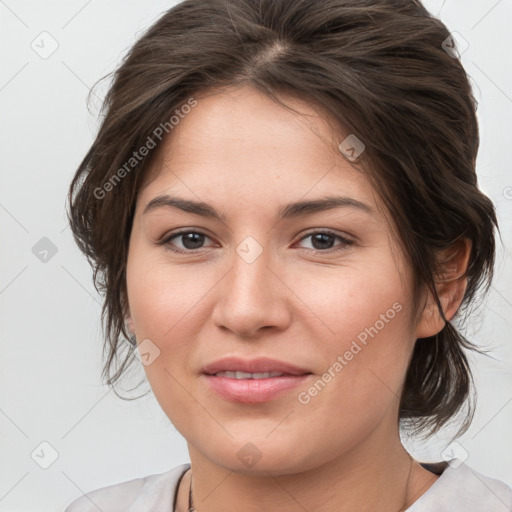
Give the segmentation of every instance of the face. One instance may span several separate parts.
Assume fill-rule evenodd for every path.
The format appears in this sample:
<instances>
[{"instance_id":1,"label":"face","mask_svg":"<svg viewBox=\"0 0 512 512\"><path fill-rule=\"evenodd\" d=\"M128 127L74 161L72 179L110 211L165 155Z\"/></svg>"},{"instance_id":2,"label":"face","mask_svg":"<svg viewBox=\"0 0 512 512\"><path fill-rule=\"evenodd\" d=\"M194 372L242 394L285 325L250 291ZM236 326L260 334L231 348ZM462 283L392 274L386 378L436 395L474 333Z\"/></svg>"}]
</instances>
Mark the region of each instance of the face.
<instances>
[{"instance_id":1,"label":"face","mask_svg":"<svg viewBox=\"0 0 512 512\"><path fill-rule=\"evenodd\" d=\"M382 428L389 432L397 428L398 398L419 325L412 321L412 274L395 241L384 207L365 177L336 148L349 134L334 131L328 118L307 103L288 97L285 102L308 117L297 116L253 89L245 88L197 98L197 105L176 125L161 149L160 158L138 196L130 242L127 269L129 315L145 362L144 369L158 402L196 456L232 470L282 474L308 469L346 454ZM251 375L257 379L237 379L235 374L206 375L205 367L230 356L249 363L261 357L274 360L267 369L280 368L281 377ZM245 454L261 459L249 469ZM206 203L207 208L192 208L194 202ZM276 361L293 366L284 371ZM320 202L328 198L339 198L329 204ZM301 208L289 205L313 202Z\"/></svg>"}]
</instances>

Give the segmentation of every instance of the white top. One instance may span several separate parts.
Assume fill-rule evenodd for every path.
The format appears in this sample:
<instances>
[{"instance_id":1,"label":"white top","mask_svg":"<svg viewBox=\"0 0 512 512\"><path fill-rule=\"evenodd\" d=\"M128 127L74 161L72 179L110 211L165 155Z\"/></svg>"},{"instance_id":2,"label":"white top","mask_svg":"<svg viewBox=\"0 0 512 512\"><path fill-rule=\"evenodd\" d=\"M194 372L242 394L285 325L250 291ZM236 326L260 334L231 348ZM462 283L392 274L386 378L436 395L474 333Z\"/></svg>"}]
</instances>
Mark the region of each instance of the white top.
<instances>
[{"instance_id":1,"label":"white top","mask_svg":"<svg viewBox=\"0 0 512 512\"><path fill-rule=\"evenodd\" d=\"M450 463L421 464L427 469L441 475L425 494L410 506L406 512L512 512L512 489L502 482L482 475L457 459L453 459ZM80 497L74 501L66 508L65 512L133 512L174 512L176 493L180 479L191 466L187 463L178 466L164 473L151 475L98 489Z\"/></svg>"}]
</instances>

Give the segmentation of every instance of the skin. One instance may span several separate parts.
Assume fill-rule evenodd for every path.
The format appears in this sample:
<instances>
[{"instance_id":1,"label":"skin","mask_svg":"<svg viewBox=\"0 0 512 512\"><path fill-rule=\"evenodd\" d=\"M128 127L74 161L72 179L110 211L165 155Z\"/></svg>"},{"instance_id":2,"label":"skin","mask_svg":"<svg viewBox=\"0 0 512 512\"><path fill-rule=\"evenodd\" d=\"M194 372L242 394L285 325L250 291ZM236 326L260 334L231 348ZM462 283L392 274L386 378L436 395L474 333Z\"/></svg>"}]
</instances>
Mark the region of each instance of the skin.
<instances>
[{"instance_id":1,"label":"skin","mask_svg":"<svg viewBox=\"0 0 512 512\"><path fill-rule=\"evenodd\" d=\"M412 316L412 272L394 237L387 212L367 180L336 148L347 135L319 108L287 95L286 103L309 116L299 117L252 88L245 87L196 97L199 103L173 129L159 150L159 154L138 195L127 262L128 324L140 342L148 338L161 352L144 370L154 393L165 413L187 441L193 477L194 505L198 512L243 511L299 511L334 512L375 510L395 512L412 505L438 478L411 460L399 440L398 423L399 398L415 340L436 334L444 325L429 293L423 293L419 314ZM306 384L264 404L242 404L228 401L209 390L200 371L205 364L233 354L247 359L267 355L311 370ZM397 302L402 308L308 404L300 403L297 396L319 379L365 328L372 326ZM469 245L464 242L449 254L450 269L438 289L447 319L457 311L466 282L458 278L467 264ZM280 221L278 211L292 201L319 199L334 195L346 196L366 204L373 212L347 206ZM167 206L143 214L146 204L163 193L208 203L225 219L208 218ZM249 264L235 250L248 235L255 239L263 252ZM250 441L262 456L251 468L243 464L236 453ZM160 246L156 242L184 228L207 235L194 246L181 235ZM179 487L177 511L187 511L190 472L186 474ZM327 229L335 233L322 246L310 235ZM336 236L351 240L349 245Z\"/></svg>"}]
</instances>

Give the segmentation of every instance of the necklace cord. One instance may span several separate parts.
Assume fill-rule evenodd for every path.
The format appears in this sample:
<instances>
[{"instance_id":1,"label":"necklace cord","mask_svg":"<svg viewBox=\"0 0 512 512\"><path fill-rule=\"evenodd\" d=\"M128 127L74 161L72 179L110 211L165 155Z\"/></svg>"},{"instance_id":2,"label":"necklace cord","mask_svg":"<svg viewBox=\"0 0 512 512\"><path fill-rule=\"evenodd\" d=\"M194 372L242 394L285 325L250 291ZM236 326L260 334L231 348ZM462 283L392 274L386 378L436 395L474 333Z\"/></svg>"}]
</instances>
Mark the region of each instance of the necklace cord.
<instances>
[{"instance_id":1,"label":"necklace cord","mask_svg":"<svg viewBox=\"0 0 512 512\"><path fill-rule=\"evenodd\" d=\"M192 498L192 473L191 476L189 490L189 497L188 512L197 512L193 505Z\"/></svg>"}]
</instances>

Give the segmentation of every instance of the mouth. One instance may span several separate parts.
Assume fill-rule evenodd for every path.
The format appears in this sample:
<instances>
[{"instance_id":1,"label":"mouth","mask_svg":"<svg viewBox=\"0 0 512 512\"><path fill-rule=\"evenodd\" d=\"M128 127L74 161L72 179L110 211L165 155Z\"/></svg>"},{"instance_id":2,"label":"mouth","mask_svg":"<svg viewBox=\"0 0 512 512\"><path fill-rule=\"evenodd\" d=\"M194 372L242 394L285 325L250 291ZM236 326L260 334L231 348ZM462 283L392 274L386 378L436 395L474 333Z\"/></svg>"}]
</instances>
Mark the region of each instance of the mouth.
<instances>
[{"instance_id":1,"label":"mouth","mask_svg":"<svg viewBox=\"0 0 512 512\"><path fill-rule=\"evenodd\" d=\"M225 358L205 366L202 373L208 387L219 396L224 399L233 402L254 404L266 402L275 399L305 382L313 374L309 370L284 362L266 358L247 360L239 358Z\"/></svg>"}]
</instances>

